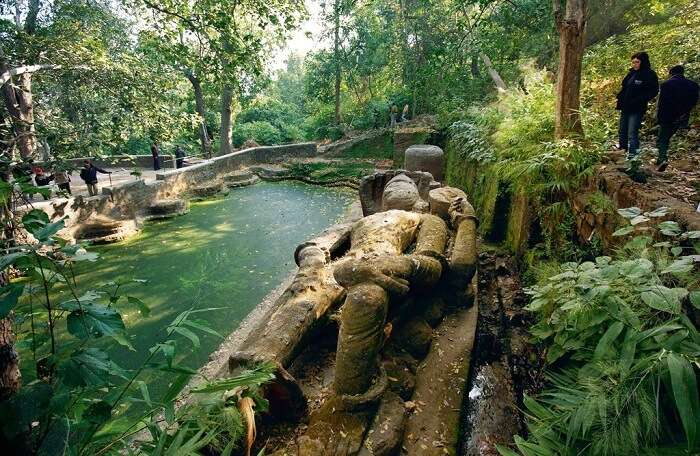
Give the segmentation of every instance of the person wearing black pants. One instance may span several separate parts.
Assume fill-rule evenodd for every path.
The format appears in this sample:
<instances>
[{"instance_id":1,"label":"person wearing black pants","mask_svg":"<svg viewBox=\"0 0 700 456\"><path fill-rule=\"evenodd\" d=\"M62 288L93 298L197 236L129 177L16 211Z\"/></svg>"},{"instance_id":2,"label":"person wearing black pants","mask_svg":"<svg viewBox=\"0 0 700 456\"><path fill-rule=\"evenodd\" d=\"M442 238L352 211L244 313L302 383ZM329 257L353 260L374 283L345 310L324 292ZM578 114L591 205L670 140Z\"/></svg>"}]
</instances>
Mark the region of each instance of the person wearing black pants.
<instances>
[{"instance_id":1,"label":"person wearing black pants","mask_svg":"<svg viewBox=\"0 0 700 456\"><path fill-rule=\"evenodd\" d=\"M634 159L640 150L639 131L649 102L655 98L659 89L657 74L652 70L648 54L644 51L633 54L631 60L632 66L623 80L621 85L621 89L618 93L616 109L621 111L619 129L619 148L628 151L628 159Z\"/></svg>"},{"instance_id":2,"label":"person wearing black pants","mask_svg":"<svg viewBox=\"0 0 700 456\"><path fill-rule=\"evenodd\" d=\"M695 82L685 78L683 66L677 65L669 69L669 79L661 84L657 113L657 120L659 127L657 142L658 155L657 159L658 171L664 172L668 164L668 150L671 138L680 129L688 126L690 113L698 101L700 88Z\"/></svg>"},{"instance_id":3,"label":"person wearing black pants","mask_svg":"<svg viewBox=\"0 0 700 456\"><path fill-rule=\"evenodd\" d=\"M153 167L154 171L160 170L161 169L158 144L154 142L151 146L151 151L153 159Z\"/></svg>"}]
</instances>

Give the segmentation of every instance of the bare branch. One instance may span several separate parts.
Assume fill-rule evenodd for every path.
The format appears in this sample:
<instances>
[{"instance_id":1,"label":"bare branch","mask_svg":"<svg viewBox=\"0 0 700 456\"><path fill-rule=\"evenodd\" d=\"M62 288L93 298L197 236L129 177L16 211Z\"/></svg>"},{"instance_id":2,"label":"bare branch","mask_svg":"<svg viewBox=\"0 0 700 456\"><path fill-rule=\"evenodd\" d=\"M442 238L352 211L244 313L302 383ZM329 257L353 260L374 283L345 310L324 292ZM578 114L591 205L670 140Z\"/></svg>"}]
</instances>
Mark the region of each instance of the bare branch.
<instances>
[{"instance_id":1,"label":"bare branch","mask_svg":"<svg viewBox=\"0 0 700 456\"><path fill-rule=\"evenodd\" d=\"M32 73L40 70L47 69L60 69L63 67L59 65L28 65L14 68L1 74L0 75L0 86L2 86L10 80L14 76L20 75L26 73Z\"/></svg>"}]
</instances>

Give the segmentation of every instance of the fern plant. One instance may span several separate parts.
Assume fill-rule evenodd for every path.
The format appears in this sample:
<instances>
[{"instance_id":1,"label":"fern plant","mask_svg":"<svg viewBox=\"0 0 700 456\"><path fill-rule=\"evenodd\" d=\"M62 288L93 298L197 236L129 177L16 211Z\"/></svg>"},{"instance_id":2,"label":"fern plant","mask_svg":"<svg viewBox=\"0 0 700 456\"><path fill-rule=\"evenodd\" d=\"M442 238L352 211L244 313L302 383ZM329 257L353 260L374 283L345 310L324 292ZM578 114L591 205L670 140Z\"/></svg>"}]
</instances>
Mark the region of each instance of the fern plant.
<instances>
[{"instance_id":1,"label":"fern plant","mask_svg":"<svg viewBox=\"0 0 700 456\"><path fill-rule=\"evenodd\" d=\"M656 453L663 446L684 443L668 450L690 455L700 450L700 404L697 375L700 364L700 334L685 310L691 307L700 308L697 263L700 258L700 232L682 232L675 222L667 221L651 226L652 221L667 215L664 208L644 213L636 207L618 211L631 224L615 233L630 238L614 257L599 257L593 262L562 264L556 273L527 290L532 298L527 308L539 314L539 322L531 328L531 335L548 346L546 360L549 366L549 388L536 398L526 397L529 438L515 440L516 449L525 456L582 454L607 455ZM500 448L502 455L518 454L512 449Z\"/></svg>"}]
</instances>

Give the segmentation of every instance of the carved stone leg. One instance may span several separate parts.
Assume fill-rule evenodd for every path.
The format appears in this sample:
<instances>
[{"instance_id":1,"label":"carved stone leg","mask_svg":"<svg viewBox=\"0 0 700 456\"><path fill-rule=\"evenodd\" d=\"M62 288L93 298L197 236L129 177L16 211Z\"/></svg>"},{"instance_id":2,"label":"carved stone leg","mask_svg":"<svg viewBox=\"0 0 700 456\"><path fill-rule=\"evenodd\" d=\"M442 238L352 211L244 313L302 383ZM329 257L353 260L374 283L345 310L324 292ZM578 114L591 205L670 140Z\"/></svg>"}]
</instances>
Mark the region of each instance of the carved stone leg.
<instances>
[{"instance_id":1,"label":"carved stone leg","mask_svg":"<svg viewBox=\"0 0 700 456\"><path fill-rule=\"evenodd\" d=\"M381 286L371 283L363 283L351 287L348 291L345 303L341 312L341 321L336 358L334 389L337 395L358 395L366 392L376 371L377 356L384 336L383 329L388 307L388 294Z\"/></svg>"}]
</instances>

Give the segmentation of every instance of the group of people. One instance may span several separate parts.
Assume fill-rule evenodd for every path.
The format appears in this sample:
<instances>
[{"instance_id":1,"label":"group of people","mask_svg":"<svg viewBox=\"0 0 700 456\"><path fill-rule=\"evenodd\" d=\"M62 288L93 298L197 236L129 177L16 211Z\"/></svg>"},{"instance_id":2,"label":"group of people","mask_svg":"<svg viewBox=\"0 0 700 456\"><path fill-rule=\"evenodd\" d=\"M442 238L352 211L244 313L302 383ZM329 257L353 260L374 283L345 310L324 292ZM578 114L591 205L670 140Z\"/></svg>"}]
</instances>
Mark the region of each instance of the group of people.
<instances>
[{"instance_id":1,"label":"group of people","mask_svg":"<svg viewBox=\"0 0 700 456\"><path fill-rule=\"evenodd\" d=\"M669 68L669 78L660 85L658 77L651 66L649 55L645 52L638 52L631 56L632 66L622 81L621 88L617 95L617 110L621 111L619 126L619 139L618 148L627 151L628 160L633 160L639 152L640 144L639 131L649 103L658 96L656 119L658 124L657 143L658 155L656 161L658 171L664 172L668 165L668 151L671 138L680 129L688 127L690 113L698 101L700 90L698 84L684 76L685 69L681 64Z\"/></svg>"},{"instance_id":2,"label":"group of people","mask_svg":"<svg viewBox=\"0 0 700 456\"><path fill-rule=\"evenodd\" d=\"M153 160L153 168L155 172L161 169L161 164L160 149L158 143L154 142L151 146L151 152ZM184 148L180 145L176 145L175 156L176 169L181 169L184 165L186 154Z\"/></svg>"},{"instance_id":3,"label":"group of people","mask_svg":"<svg viewBox=\"0 0 700 456\"><path fill-rule=\"evenodd\" d=\"M392 104L390 111L390 127L393 128L397 125L398 111L398 107L396 104ZM409 106L410 105L406 104L403 109L400 120L400 122L404 122L408 121L409 113Z\"/></svg>"},{"instance_id":4,"label":"group of people","mask_svg":"<svg viewBox=\"0 0 700 456\"><path fill-rule=\"evenodd\" d=\"M31 168L31 173L34 174L34 181L37 187L41 188L49 186L52 181L56 184L59 190L70 195L72 194L71 184L71 171L68 169L56 169L52 173L48 173L40 166L35 166ZM89 196L96 196L98 193L97 182L98 184L97 173L107 174L111 174L111 171L107 171L94 165L90 160L84 160L83 166L80 170L80 177L85 182Z\"/></svg>"}]
</instances>

